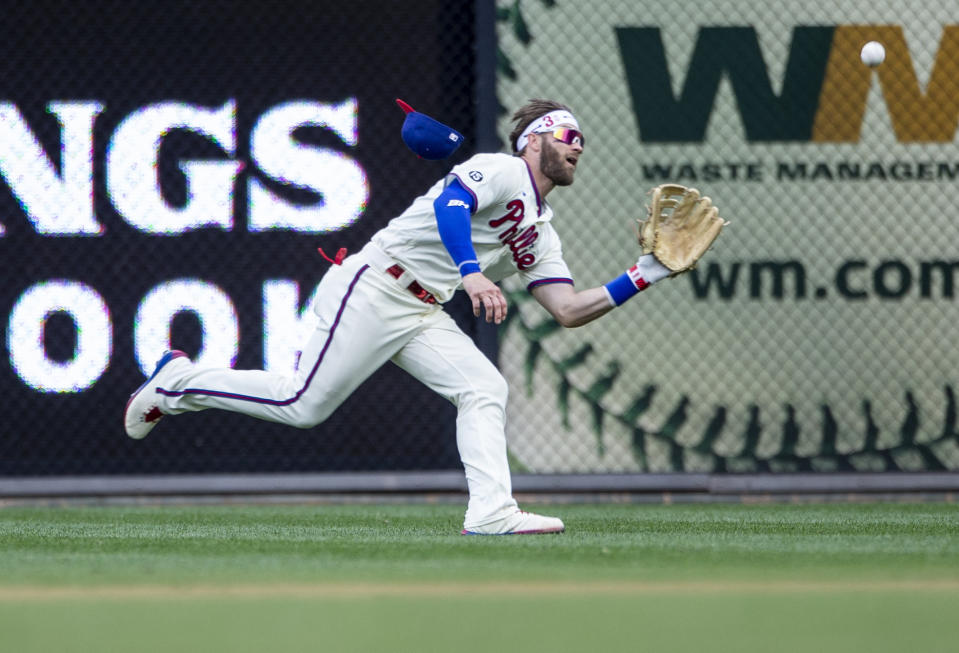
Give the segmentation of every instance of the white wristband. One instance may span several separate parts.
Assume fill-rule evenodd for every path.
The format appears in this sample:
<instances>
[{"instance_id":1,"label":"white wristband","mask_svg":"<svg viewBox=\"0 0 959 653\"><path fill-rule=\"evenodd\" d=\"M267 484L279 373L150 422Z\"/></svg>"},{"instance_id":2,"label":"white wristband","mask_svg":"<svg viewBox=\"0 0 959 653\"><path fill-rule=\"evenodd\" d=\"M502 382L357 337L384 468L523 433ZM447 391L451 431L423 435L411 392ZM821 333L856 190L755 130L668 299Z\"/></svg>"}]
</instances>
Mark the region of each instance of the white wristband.
<instances>
[{"instance_id":1,"label":"white wristband","mask_svg":"<svg viewBox=\"0 0 959 653\"><path fill-rule=\"evenodd\" d=\"M636 264L636 269L640 275L647 283L651 284L669 276L672 272L657 260L653 254L645 254L640 256Z\"/></svg>"}]
</instances>

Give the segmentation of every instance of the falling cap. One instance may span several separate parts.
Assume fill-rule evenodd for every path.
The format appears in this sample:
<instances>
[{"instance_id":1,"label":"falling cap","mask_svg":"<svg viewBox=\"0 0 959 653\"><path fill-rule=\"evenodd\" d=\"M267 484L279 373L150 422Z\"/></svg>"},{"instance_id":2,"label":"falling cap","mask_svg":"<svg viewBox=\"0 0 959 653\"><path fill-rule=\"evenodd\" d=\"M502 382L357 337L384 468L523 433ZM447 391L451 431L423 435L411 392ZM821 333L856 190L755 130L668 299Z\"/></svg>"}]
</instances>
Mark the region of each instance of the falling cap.
<instances>
[{"instance_id":1,"label":"falling cap","mask_svg":"<svg viewBox=\"0 0 959 653\"><path fill-rule=\"evenodd\" d=\"M435 160L446 158L452 154L463 142L463 136L458 131L414 110L410 105L400 99L396 99L397 104L402 108L406 115L401 134L403 140L409 148L421 158Z\"/></svg>"}]
</instances>

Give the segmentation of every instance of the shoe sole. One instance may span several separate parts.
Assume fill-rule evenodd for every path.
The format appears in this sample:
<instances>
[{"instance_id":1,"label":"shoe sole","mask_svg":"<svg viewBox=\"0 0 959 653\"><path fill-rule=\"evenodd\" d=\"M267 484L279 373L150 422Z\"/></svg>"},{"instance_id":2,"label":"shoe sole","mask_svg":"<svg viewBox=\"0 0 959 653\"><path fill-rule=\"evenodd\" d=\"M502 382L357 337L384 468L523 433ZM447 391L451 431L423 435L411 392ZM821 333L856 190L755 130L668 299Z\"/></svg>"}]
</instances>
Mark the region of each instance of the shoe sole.
<instances>
[{"instance_id":1,"label":"shoe sole","mask_svg":"<svg viewBox=\"0 0 959 653\"><path fill-rule=\"evenodd\" d=\"M482 536L495 536L518 535L558 534L565 532L565 527L560 529L541 529L537 530L515 531L504 533L482 533L469 531L465 529L461 530L461 535Z\"/></svg>"},{"instance_id":2,"label":"shoe sole","mask_svg":"<svg viewBox=\"0 0 959 653\"><path fill-rule=\"evenodd\" d=\"M164 355L158 360L153 372L130 396L126 404L124 414L124 431L126 431L126 419L131 404L137 396L157 375L165 365L177 358L188 357L186 353L180 350L171 350L164 353ZM141 438L133 438L136 439L143 439Z\"/></svg>"}]
</instances>

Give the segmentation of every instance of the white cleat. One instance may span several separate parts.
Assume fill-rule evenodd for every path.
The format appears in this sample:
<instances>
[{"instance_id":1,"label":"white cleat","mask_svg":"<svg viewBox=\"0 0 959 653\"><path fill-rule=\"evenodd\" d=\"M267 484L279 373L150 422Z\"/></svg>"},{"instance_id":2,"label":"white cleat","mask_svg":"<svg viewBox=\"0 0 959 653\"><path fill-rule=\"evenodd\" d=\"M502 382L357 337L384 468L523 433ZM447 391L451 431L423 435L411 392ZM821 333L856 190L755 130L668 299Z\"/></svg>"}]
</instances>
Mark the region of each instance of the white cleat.
<instances>
[{"instance_id":1,"label":"white cleat","mask_svg":"<svg viewBox=\"0 0 959 653\"><path fill-rule=\"evenodd\" d=\"M518 510L516 512L496 521L480 526L462 529L461 534L466 535L517 535L562 533L565 529L564 523L558 518L540 515Z\"/></svg>"},{"instance_id":2,"label":"white cleat","mask_svg":"<svg viewBox=\"0 0 959 653\"><path fill-rule=\"evenodd\" d=\"M153 373L130 397L126 406L124 418L126 432L128 436L134 439L142 439L155 427L163 415L158 406L158 399L157 388L167 385L173 373L191 363L186 353L178 350L171 350L164 353L157 363Z\"/></svg>"}]
</instances>

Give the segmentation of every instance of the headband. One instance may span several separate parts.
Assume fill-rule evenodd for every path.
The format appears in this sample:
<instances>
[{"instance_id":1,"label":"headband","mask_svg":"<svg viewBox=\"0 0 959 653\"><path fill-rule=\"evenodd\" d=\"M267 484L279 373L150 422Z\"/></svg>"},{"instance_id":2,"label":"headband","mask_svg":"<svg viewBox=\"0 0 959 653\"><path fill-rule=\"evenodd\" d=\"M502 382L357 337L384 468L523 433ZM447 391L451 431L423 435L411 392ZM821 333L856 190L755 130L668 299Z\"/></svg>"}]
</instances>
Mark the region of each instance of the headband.
<instances>
[{"instance_id":1,"label":"headband","mask_svg":"<svg viewBox=\"0 0 959 653\"><path fill-rule=\"evenodd\" d=\"M517 139L516 144L516 151L521 152L528 142L528 135L532 133L537 133L545 129L550 129L562 124L571 124L575 129L580 130L578 123L574 117L569 111L563 110L554 110L538 118L529 124Z\"/></svg>"}]
</instances>

